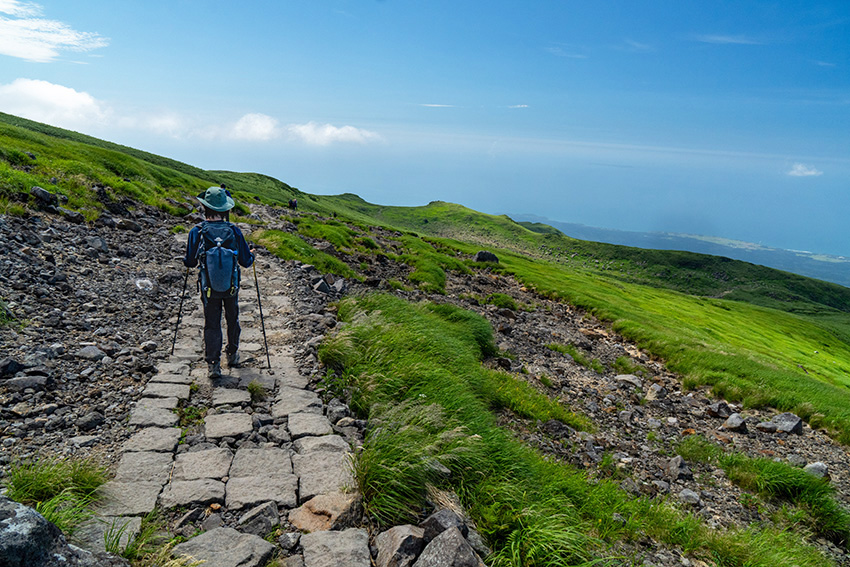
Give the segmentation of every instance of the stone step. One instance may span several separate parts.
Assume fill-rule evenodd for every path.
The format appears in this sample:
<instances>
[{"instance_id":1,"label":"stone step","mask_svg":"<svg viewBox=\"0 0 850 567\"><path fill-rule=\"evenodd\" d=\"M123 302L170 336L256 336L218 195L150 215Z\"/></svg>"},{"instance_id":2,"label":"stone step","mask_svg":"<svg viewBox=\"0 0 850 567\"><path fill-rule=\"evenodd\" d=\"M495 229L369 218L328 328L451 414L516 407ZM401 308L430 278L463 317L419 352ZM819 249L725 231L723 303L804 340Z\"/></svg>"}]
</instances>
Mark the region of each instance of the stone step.
<instances>
[{"instance_id":1,"label":"stone step","mask_svg":"<svg viewBox=\"0 0 850 567\"><path fill-rule=\"evenodd\" d=\"M265 318L261 321L252 276L246 280L240 300L241 356L248 366L230 369L223 365L223 377L211 381L203 357L203 311L193 294L187 294L174 352L166 362L157 363L157 373L145 386L142 397L131 410L129 424L138 429L125 444L115 478L100 489L104 495L98 520L88 529L92 538L101 542L112 523L129 521L128 533L134 533L142 516L156 507L202 509L212 504L223 505L223 511L241 513L238 529L215 527L174 548L175 557L185 553L205 562L205 567L261 566L268 561L275 547L253 534L264 535L301 504L346 496L354 484L349 443L336 433L323 413L324 405L316 393L306 389L311 379L301 374L292 353L290 321L292 298L281 292L287 281L271 273L258 274ZM321 567L325 565L371 565L366 530L346 530L302 535L303 567ZM215 408L205 417L202 432L208 442L176 447L184 432L178 426L177 406L185 401ZM235 450L213 445L224 439L244 439L263 424L270 424L263 433L273 446L257 447L253 442ZM273 398L270 417L268 406L253 406L254 415L240 410L252 402L247 387L252 382L258 382ZM266 346L271 367L267 368Z\"/></svg>"}]
</instances>

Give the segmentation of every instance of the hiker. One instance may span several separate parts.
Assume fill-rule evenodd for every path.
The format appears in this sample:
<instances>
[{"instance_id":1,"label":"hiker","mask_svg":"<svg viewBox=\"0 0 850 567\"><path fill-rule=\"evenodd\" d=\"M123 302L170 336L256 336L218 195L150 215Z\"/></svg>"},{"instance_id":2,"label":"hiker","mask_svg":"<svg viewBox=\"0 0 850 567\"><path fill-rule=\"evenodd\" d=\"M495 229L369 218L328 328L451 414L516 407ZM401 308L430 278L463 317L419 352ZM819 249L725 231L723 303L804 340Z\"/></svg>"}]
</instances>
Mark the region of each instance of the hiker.
<instances>
[{"instance_id":1,"label":"hiker","mask_svg":"<svg viewBox=\"0 0 850 567\"><path fill-rule=\"evenodd\" d=\"M208 365L210 378L221 378L220 360L223 340L220 315L224 312L227 328L227 342L226 351L228 367L233 368L239 365L239 355L238 351L241 328L238 321L238 294L240 273L239 266L247 268L253 264L254 255L239 228L227 221L228 213L235 205L234 201L223 187L210 187L198 198L204 209L205 221L193 227L189 233L184 265L189 268L200 264L199 285L204 311L205 322L204 331L205 359Z\"/></svg>"},{"instance_id":2,"label":"hiker","mask_svg":"<svg viewBox=\"0 0 850 567\"><path fill-rule=\"evenodd\" d=\"M293 199L295 198L289 200L288 205L290 209L295 210L297 209L297 199Z\"/></svg>"}]
</instances>

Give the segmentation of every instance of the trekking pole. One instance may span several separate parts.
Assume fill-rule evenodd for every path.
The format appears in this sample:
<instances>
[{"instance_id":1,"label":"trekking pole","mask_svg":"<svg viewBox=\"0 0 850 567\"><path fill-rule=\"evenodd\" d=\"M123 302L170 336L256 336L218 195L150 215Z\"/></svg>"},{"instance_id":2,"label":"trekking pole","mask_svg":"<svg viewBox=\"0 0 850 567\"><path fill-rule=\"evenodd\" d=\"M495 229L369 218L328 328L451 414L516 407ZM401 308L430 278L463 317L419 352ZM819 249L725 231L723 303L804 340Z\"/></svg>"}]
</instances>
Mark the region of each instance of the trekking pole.
<instances>
[{"instance_id":1,"label":"trekking pole","mask_svg":"<svg viewBox=\"0 0 850 567\"><path fill-rule=\"evenodd\" d=\"M172 344L171 355L173 355L175 347L177 335L179 327L180 320L182 313L182 307L185 295L189 273L189 269L187 266L185 276L183 289L181 295L181 299L178 311L178 315Z\"/></svg>"},{"instance_id":2,"label":"trekking pole","mask_svg":"<svg viewBox=\"0 0 850 567\"><path fill-rule=\"evenodd\" d=\"M256 272L256 262L252 263L255 280L255 284L257 292L258 304L260 314L262 330L264 341L264 345L266 353L267 358L268 368L271 372L271 366L269 353L264 324L264 320L263 315L260 297L260 293L259 289L258 280Z\"/></svg>"}]
</instances>

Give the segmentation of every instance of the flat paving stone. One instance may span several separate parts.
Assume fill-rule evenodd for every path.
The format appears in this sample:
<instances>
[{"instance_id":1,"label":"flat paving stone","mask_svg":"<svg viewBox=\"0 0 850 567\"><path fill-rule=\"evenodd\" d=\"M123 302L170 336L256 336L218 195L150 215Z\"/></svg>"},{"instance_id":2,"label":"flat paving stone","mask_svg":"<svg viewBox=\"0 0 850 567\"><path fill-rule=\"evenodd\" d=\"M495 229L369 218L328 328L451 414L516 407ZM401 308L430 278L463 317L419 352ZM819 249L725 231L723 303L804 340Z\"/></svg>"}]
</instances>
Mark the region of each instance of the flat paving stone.
<instances>
[{"instance_id":1,"label":"flat paving stone","mask_svg":"<svg viewBox=\"0 0 850 567\"><path fill-rule=\"evenodd\" d=\"M277 383L276 377L261 372L257 372L254 368L249 370L251 371L235 373L234 374L238 376L239 381L238 384L239 388L247 389L250 383L254 382L258 383L267 391L273 391Z\"/></svg>"},{"instance_id":2,"label":"flat paving stone","mask_svg":"<svg viewBox=\"0 0 850 567\"><path fill-rule=\"evenodd\" d=\"M74 541L81 547L90 551L106 552L106 537L113 538L118 537L118 548L122 551L126 549L127 545L140 531L142 518L125 516L105 516L93 518L82 524L74 533Z\"/></svg>"},{"instance_id":3,"label":"flat paving stone","mask_svg":"<svg viewBox=\"0 0 850 567\"><path fill-rule=\"evenodd\" d=\"M213 391L212 398L212 402L213 406L226 405L237 405L250 402L250 393L246 390L222 388L217 388Z\"/></svg>"},{"instance_id":4,"label":"flat paving stone","mask_svg":"<svg viewBox=\"0 0 850 567\"><path fill-rule=\"evenodd\" d=\"M305 388L309 382L309 377L300 375L297 364L292 356L276 356L271 359L272 366L276 371L279 382L282 386L286 386L301 389Z\"/></svg>"},{"instance_id":5,"label":"flat paving stone","mask_svg":"<svg viewBox=\"0 0 850 567\"><path fill-rule=\"evenodd\" d=\"M163 486L158 482L124 482L110 481L99 487L98 492L102 499L97 509L98 514L105 516L138 516L148 514L155 508L157 499Z\"/></svg>"},{"instance_id":6,"label":"flat paving stone","mask_svg":"<svg viewBox=\"0 0 850 567\"><path fill-rule=\"evenodd\" d=\"M299 453L305 453L313 451L327 451L348 452L352 449L349 444L345 439L338 435L327 435L319 437L304 437L297 440L293 443L293 448Z\"/></svg>"},{"instance_id":7,"label":"flat paving stone","mask_svg":"<svg viewBox=\"0 0 850 567\"><path fill-rule=\"evenodd\" d=\"M278 394L277 399L272 408L272 414L275 418L288 416L295 413L322 413L322 403L318 395L313 392L297 388L281 386Z\"/></svg>"},{"instance_id":8,"label":"flat paving stone","mask_svg":"<svg viewBox=\"0 0 850 567\"><path fill-rule=\"evenodd\" d=\"M258 328L249 327L247 328L243 328L240 336L240 340L244 342L251 342L260 343L263 339L262 329Z\"/></svg>"},{"instance_id":9,"label":"flat paving stone","mask_svg":"<svg viewBox=\"0 0 850 567\"><path fill-rule=\"evenodd\" d=\"M302 503L319 494L329 494L339 492L345 492L346 488L354 487L354 480L351 470L349 453L329 451L314 451L306 453L292 455L293 471L299 478L299 499Z\"/></svg>"},{"instance_id":10,"label":"flat paving stone","mask_svg":"<svg viewBox=\"0 0 850 567\"><path fill-rule=\"evenodd\" d=\"M371 558L368 535L365 529L353 528L341 531L325 531L303 534L300 539L303 549L304 567L335 567L343 565L347 567L371 567Z\"/></svg>"},{"instance_id":11,"label":"flat paving stone","mask_svg":"<svg viewBox=\"0 0 850 567\"><path fill-rule=\"evenodd\" d=\"M189 366L186 364L181 362L177 363L171 362L163 362L156 365L158 373L165 374L188 374L189 370Z\"/></svg>"},{"instance_id":12,"label":"flat paving stone","mask_svg":"<svg viewBox=\"0 0 850 567\"><path fill-rule=\"evenodd\" d=\"M250 415L243 413L226 413L206 416L204 421L205 427L205 434L207 438L217 439L224 437L237 437L243 434L251 432L253 428L252 419Z\"/></svg>"},{"instance_id":13,"label":"flat paving stone","mask_svg":"<svg viewBox=\"0 0 850 567\"><path fill-rule=\"evenodd\" d=\"M160 452L174 452L181 436L182 432L180 428L174 427L168 428L148 427L137 432L124 444L123 449L126 452L145 452L149 451Z\"/></svg>"},{"instance_id":14,"label":"flat paving stone","mask_svg":"<svg viewBox=\"0 0 850 567\"><path fill-rule=\"evenodd\" d=\"M214 479L220 479L228 475L234 455L228 448L217 448L200 451L183 453L177 455L174 461L174 466L172 476L173 480L191 480L207 478Z\"/></svg>"},{"instance_id":15,"label":"flat paving stone","mask_svg":"<svg viewBox=\"0 0 850 567\"><path fill-rule=\"evenodd\" d=\"M192 384L192 378L188 372L185 374L161 374L154 376L150 381L152 382L161 383Z\"/></svg>"},{"instance_id":16,"label":"flat paving stone","mask_svg":"<svg viewBox=\"0 0 850 567\"><path fill-rule=\"evenodd\" d=\"M225 504L228 509L240 509L261 504L268 501L275 501L279 507L290 509L297 506L297 492L299 484L298 478L292 474L283 474L274 476L258 476L230 477L226 486L226 497Z\"/></svg>"},{"instance_id":17,"label":"flat paving stone","mask_svg":"<svg viewBox=\"0 0 850 567\"><path fill-rule=\"evenodd\" d=\"M178 399L174 397L161 398L157 397L151 397L147 398L142 398L138 400L135 407L141 407L141 406L162 408L169 409L175 409L178 405Z\"/></svg>"},{"instance_id":18,"label":"flat paving stone","mask_svg":"<svg viewBox=\"0 0 850 567\"><path fill-rule=\"evenodd\" d=\"M127 482L156 482L162 485L166 483L171 473L173 462L173 454L168 452L125 452L121 457L116 472L114 481Z\"/></svg>"},{"instance_id":19,"label":"flat paving stone","mask_svg":"<svg viewBox=\"0 0 850 567\"><path fill-rule=\"evenodd\" d=\"M331 434L333 431L331 424L324 415L312 413L294 413L289 415L288 420L288 429L293 440L309 436L322 436Z\"/></svg>"},{"instance_id":20,"label":"flat paving stone","mask_svg":"<svg viewBox=\"0 0 850 567\"><path fill-rule=\"evenodd\" d=\"M267 300L271 306L275 307L282 310L291 310L292 304L291 296L286 295L268 295Z\"/></svg>"},{"instance_id":21,"label":"flat paving stone","mask_svg":"<svg viewBox=\"0 0 850 567\"><path fill-rule=\"evenodd\" d=\"M288 451L275 447L266 447L262 448L246 448L238 450L233 460L229 473L230 477L276 476L291 474L293 470L290 456Z\"/></svg>"},{"instance_id":22,"label":"flat paving stone","mask_svg":"<svg viewBox=\"0 0 850 567\"><path fill-rule=\"evenodd\" d=\"M255 535L241 533L232 528L215 528L176 546L172 553L175 558L185 555L204 562L202 567L259 567L266 564L271 557L275 549L274 545Z\"/></svg>"},{"instance_id":23,"label":"flat paving stone","mask_svg":"<svg viewBox=\"0 0 850 567\"><path fill-rule=\"evenodd\" d=\"M130 413L129 425L136 425L140 427L172 427L178 424L179 418L176 413L170 409L150 406L147 405L137 406Z\"/></svg>"},{"instance_id":24,"label":"flat paving stone","mask_svg":"<svg viewBox=\"0 0 850 567\"><path fill-rule=\"evenodd\" d=\"M204 478L192 480L174 480L163 488L162 492L159 496L159 504L164 508L169 509L181 506L205 506L215 503L223 504L225 500L225 484L219 480Z\"/></svg>"},{"instance_id":25,"label":"flat paving stone","mask_svg":"<svg viewBox=\"0 0 850 567\"><path fill-rule=\"evenodd\" d=\"M148 397L163 397L161 398L175 397L182 400L188 399L190 396L190 386L182 384L173 384L153 382L148 382L148 383L143 392L143 396Z\"/></svg>"}]
</instances>

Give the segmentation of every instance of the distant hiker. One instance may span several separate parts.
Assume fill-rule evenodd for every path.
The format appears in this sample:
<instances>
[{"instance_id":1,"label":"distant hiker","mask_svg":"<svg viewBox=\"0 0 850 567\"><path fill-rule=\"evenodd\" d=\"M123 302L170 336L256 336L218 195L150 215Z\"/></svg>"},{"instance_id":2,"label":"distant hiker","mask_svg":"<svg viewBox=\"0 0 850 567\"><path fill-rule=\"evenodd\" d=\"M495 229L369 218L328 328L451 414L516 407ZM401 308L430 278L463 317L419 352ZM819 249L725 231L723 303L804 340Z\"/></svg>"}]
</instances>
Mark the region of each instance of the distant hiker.
<instances>
[{"instance_id":1,"label":"distant hiker","mask_svg":"<svg viewBox=\"0 0 850 567\"><path fill-rule=\"evenodd\" d=\"M238 295L240 276L239 266L247 268L253 264L254 256L240 229L226 220L228 211L235 206L234 201L223 187L210 187L198 198L204 209L205 221L192 228L189 234L184 265L190 268L200 264L199 277L199 287L204 310L205 323L204 332L205 356L211 378L221 378L220 360L223 340L221 325L221 316L223 309L227 326L227 365L232 368L239 365L238 347L241 330L238 319Z\"/></svg>"},{"instance_id":2,"label":"distant hiker","mask_svg":"<svg viewBox=\"0 0 850 567\"><path fill-rule=\"evenodd\" d=\"M293 199L295 198L289 200L288 205L290 209L295 210L297 209L297 199Z\"/></svg>"}]
</instances>

